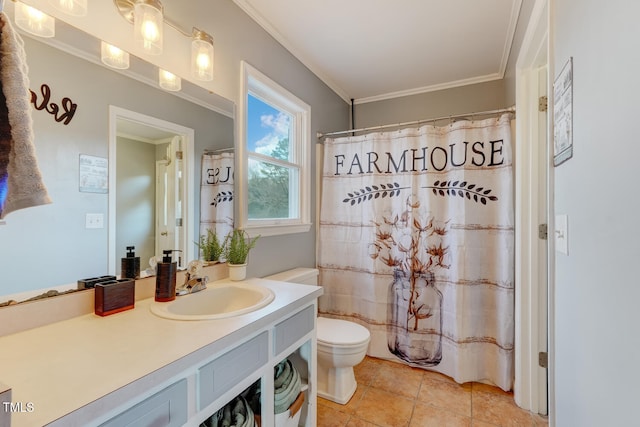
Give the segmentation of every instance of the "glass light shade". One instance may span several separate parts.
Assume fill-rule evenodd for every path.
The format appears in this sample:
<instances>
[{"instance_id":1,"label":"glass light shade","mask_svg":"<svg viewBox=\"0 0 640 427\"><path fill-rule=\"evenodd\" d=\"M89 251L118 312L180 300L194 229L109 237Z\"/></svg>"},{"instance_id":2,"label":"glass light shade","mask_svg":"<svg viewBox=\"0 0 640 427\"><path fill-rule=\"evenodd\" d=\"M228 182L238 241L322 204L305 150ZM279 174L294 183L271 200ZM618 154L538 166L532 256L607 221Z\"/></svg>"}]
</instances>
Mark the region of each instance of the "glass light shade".
<instances>
[{"instance_id":1,"label":"glass light shade","mask_svg":"<svg viewBox=\"0 0 640 427\"><path fill-rule=\"evenodd\" d=\"M136 0L134 7L134 25L135 41L146 50L149 54L158 55L162 54L163 46L163 8L161 3L156 0Z\"/></svg>"},{"instance_id":2,"label":"glass light shade","mask_svg":"<svg viewBox=\"0 0 640 427\"><path fill-rule=\"evenodd\" d=\"M128 69L130 64L129 53L122 50L117 47L102 41L101 44L101 61L106 65L113 68L120 69Z\"/></svg>"},{"instance_id":3,"label":"glass light shade","mask_svg":"<svg viewBox=\"0 0 640 427\"><path fill-rule=\"evenodd\" d=\"M53 5L53 6L67 14L74 16L85 16L87 13L87 0L49 0L49 3Z\"/></svg>"},{"instance_id":4,"label":"glass light shade","mask_svg":"<svg viewBox=\"0 0 640 427\"><path fill-rule=\"evenodd\" d=\"M181 91L181 78L163 69L159 69L159 83L160 87L168 91Z\"/></svg>"},{"instance_id":5,"label":"glass light shade","mask_svg":"<svg viewBox=\"0 0 640 427\"><path fill-rule=\"evenodd\" d=\"M31 34L42 37L55 37L55 22L54 18L32 7L17 1L15 8L15 21L17 26L23 30Z\"/></svg>"},{"instance_id":6,"label":"glass light shade","mask_svg":"<svg viewBox=\"0 0 640 427\"><path fill-rule=\"evenodd\" d=\"M214 53L213 40L207 33L193 28L193 39L191 45L191 72L193 77L202 81L208 81L213 80Z\"/></svg>"}]
</instances>

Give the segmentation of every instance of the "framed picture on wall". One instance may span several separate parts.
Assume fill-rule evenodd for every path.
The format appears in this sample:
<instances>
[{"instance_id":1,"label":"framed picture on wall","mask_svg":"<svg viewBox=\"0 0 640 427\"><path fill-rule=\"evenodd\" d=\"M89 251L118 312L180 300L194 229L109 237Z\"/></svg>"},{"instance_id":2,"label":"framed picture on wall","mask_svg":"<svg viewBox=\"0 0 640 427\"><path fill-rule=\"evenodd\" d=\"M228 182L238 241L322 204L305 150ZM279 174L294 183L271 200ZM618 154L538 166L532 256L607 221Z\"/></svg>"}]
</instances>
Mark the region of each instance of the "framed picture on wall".
<instances>
[{"instance_id":1,"label":"framed picture on wall","mask_svg":"<svg viewBox=\"0 0 640 427\"><path fill-rule=\"evenodd\" d=\"M108 193L108 159L84 154L80 154L79 159L79 192L100 193Z\"/></svg>"},{"instance_id":2,"label":"framed picture on wall","mask_svg":"<svg viewBox=\"0 0 640 427\"><path fill-rule=\"evenodd\" d=\"M572 157L573 153L572 108L572 58L569 59L556 79L553 86L554 100L554 166L558 166Z\"/></svg>"}]
</instances>

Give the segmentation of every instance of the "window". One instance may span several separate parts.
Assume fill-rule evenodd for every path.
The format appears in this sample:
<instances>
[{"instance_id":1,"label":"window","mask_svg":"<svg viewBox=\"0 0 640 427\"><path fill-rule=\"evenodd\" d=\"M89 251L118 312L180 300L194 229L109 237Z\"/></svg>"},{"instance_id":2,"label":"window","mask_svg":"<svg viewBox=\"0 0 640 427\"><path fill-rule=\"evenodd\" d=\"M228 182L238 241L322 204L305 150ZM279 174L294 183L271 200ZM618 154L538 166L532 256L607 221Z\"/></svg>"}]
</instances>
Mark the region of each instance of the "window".
<instances>
[{"instance_id":1,"label":"window","mask_svg":"<svg viewBox=\"0 0 640 427\"><path fill-rule=\"evenodd\" d=\"M239 203L240 227L245 229L251 234L271 235L304 232L310 230L310 130L309 125L310 107L251 66L242 62L242 92L239 127L239 146L238 153L241 160L239 174L240 192Z\"/></svg>"}]
</instances>

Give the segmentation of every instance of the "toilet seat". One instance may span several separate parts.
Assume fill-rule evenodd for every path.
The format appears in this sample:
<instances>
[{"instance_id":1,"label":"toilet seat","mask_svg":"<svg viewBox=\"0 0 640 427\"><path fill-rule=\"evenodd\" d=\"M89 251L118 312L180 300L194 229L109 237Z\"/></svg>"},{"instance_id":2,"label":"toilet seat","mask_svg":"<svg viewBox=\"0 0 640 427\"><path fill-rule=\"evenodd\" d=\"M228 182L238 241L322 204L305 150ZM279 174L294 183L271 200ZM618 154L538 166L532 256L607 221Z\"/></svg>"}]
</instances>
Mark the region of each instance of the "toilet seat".
<instances>
[{"instance_id":1,"label":"toilet seat","mask_svg":"<svg viewBox=\"0 0 640 427\"><path fill-rule=\"evenodd\" d=\"M368 342L370 338L370 334L367 328L353 322L337 319L317 317L317 342L324 343L333 347L348 347L357 346Z\"/></svg>"}]
</instances>

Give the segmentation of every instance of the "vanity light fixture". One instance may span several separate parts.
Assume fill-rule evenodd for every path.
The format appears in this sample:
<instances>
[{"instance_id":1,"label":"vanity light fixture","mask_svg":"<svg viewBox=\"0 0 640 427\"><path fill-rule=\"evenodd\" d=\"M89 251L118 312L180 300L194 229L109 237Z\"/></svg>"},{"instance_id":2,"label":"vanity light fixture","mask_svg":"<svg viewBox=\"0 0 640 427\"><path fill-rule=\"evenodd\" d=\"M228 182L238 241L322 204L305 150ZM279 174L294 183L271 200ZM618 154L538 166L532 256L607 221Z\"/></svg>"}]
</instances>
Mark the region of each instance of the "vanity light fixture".
<instances>
[{"instance_id":1,"label":"vanity light fixture","mask_svg":"<svg viewBox=\"0 0 640 427\"><path fill-rule=\"evenodd\" d=\"M163 69L159 69L159 83L160 87L168 91L181 91L181 78Z\"/></svg>"},{"instance_id":2,"label":"vanity light fixture","mask_svg":"<svg viewBox=\"0 0 640 427\"><path fill-rule=\"evenodd\" d=\"M191 55L191 72L193 77L199 80L205 81L209 81L213 80L214 49L213 42L213 38L207 33L194 27L192 32Z\"/></svg>"},{"instance_id":3,"label":"vanity light fixture","mask_svg":"<svg viewBox=\"0 0 640 427\"><path fill-rule=\"evenodd\" d=\"M113 0L116 7L121 16L134 25L135 37L150 54L162 54L162 30L164 22L186 37L191 38L191 74L196 79L204 81L213 81L214 53L214 44L213 37L205 31L194 27L191 33L186 32L163 15L163 6L159 0Z\"/></svg>"},{"instance_id":4,"label":"vanity light fixture","mask_svg":"<svg viewBox=\"0 0 640 427\"><path fill-rule=\"evenodd\" d=\"M130 64L129 53L126 52L117 47L103 41L101 41L101 61L106 65L113 68L118 69L128 69Z\"/></svg>"},{"instance_id":5,"label":"vanity light fixture","mask_svg":"<svg viewBox=\"0 0 640 427\"><path fill-rule=\"evenodd\" d=\"M49 38L55 36L55 19L37 9L18 1L15 6L15 22L18 27L31 34L41 37Z\"/></svg>"},{"instance_id":6,"label":"vanity light fixture","mask_svg":"<svg viewBox=\"0 0 640 427\"><path fill-rule=\"evenodd\" d=\"M49 3L66 14L74 16L85 16L87 13L87 0L49 0Z\"/></svg>"}]
</instances>

